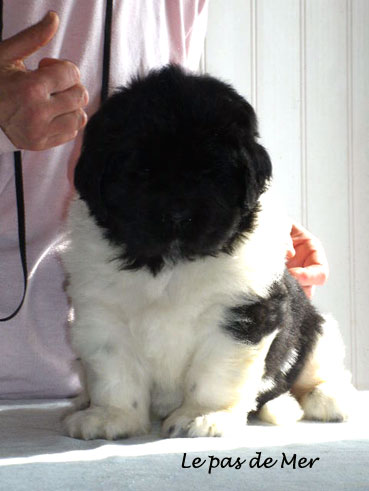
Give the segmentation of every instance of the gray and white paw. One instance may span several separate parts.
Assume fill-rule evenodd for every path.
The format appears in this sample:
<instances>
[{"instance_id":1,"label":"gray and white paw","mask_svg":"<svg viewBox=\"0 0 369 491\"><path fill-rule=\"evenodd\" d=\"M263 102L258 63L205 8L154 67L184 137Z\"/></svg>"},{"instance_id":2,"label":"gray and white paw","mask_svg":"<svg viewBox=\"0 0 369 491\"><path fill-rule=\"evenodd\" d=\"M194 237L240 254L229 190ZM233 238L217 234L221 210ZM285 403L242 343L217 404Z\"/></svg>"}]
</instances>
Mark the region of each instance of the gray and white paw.
<instances>
[{"instance_id":1,"label":"gray and white paw","mask_svg":"<svg viewBox=\"0 0 369 491\"><path fill-rule=\"evenodd\" d=\"M218 411L199 415L198 412L186 411L186 409L179 408L172 413L164 422L162 428L162 432L163 436L172 438L179 437L216 437L237 434L241 428L244 428L246 423L246 414L243 419L227 411Z\"/></svg>"},{"instance_id":2,"label":"gray and white paw","mask_svg":"<svg viewBox=\"0 0 369 491\"><path fill-rule=\"evenodd\" d=\"M136 414L130 413L118 408L112 407L91 407L91 408L79 411L67 416L63 422L65 428L68 435L74 438L78 438L88 440L100 438L110 440L114 440L144 434L149 430L149 425L146 421L142 421Z\"/></svg>"}]
</instances>

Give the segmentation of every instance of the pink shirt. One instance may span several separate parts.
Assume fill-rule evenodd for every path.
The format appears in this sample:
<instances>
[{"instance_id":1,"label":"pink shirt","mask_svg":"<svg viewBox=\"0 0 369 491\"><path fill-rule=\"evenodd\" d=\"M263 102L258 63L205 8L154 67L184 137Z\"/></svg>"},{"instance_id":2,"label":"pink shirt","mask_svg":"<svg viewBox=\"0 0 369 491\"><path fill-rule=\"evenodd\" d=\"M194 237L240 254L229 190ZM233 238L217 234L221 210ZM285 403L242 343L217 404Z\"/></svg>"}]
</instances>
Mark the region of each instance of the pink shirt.
<instances>
[{"instance_id":1,"label":"pink shirt","mask_svg":"<svg viewBox=\"0 0 369 491\"><path fill-rule=\"evenodd\" d=\"M63 397L75 395L79 389L79 379L73 367L74 355L68 345L68 318L69 306L63 287L65 280L60 260L60 252L63 247L63 226L69 201L72 195L73 170L79 153L81 138L80 134L76 140L43 152L23 151L24 192L25 196L29 282L25 304L16 318L0 325L0 398L45 397ZM113 13L110 88L123 85L134 75L170 62L176 62L194 70L198 68L203 47L207 17L207 0L115 0ZM73 61L80 69L83 82L90 94L90 102L86 112L90 115L98 108L102 74L102 61L105 0L74 1L46 0L4 0L4 39L41 19L48 10L55 10L60 16L60 25L53 41L26 60L26 66L31 69L36 68L39 60L44 57L64 58ZM12 312L18 304L22 293L22 272L18 249L13 163L13 146L0 129L0 316L4 317Z\"/></svg>"}]
</instances>

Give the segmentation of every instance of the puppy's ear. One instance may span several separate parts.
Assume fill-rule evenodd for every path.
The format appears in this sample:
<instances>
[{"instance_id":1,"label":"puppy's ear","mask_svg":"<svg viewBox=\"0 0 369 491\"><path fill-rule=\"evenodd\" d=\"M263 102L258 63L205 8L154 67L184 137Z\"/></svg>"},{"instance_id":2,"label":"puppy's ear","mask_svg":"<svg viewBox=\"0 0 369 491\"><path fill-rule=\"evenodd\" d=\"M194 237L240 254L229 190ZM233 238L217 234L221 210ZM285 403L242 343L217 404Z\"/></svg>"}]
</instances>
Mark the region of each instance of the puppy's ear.
<instances>
[{"instance_id":1,"label":"puppy's ear","mask_svg":"<svg viewBox=\"0 0 369 491\"><path fill-rule=\"evenodd\" d=\"M248 145L246 150L247 160L245 171L245 200L244 204L246 209L249 210L254 207L261 194L265 191L272 176L272 166L271 161L267 152L263 146L255 142L252 146Z\"/></svg>"},{"instance_id":2,"label":"puppy's ear","mask_svg":"<svg viewBox=\"0 0 369 491\"><path fill-rule=\"evenodd\" d=\"M272 176L272 166L270 158L267 152L263 146L256 143L255 148L254 154L254 158L256 173L256 180L259 187L260 193L264 191L268 182Z\"/></svg>"},{"instance_id":3,"label":"puppy's ear","mask_svg":"<svg viewBox=\"0 0 369 491\"><path fill-rule=\"evenodd\" d=\"M86 202L92 214L97 218L100 223L104 222L107 216L107 211L102 196L101 188L105 165L103 157L100 160L98 155L92 154L91 150L84 148L76 165L74 177L74 184L76 189L80 195L81 199Z\"/></svg>"}]
</instances>

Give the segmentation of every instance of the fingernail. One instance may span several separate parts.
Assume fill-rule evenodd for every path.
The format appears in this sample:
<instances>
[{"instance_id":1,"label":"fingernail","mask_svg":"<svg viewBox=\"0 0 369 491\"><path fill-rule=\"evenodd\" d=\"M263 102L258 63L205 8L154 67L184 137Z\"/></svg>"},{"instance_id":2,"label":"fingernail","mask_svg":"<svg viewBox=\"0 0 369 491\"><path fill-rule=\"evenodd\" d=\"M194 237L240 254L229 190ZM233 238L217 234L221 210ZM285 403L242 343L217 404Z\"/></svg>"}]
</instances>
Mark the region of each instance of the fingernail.
<instances>
[{"instance_id":1,"label":"fingernail","mask_svg":"<svg viewBox=\"0 0 369 491\"><path fill-rule=\"evenodd\" d=\"M51 12L49 11L44 17L42 20L42 23L46 24L44 25L50 24L52 19Z\"/></svg>"},{"instance_id":2,"label":"fingernail","mask_svg":"<svg viewBox=\"0 0 369 491\"><path fill-rule=\"evenodd\" d=\"M42 20L42 23L46 24L44 25L48 25L50 24L54 21L54 17L57 16L56 12L54 11L48 11L47 13Z\"/></svg>"},{"instance_id":3,"label":"fingernail","mask_svg":"<svg viewBox=\"0 0 369 491\"><path fill-rule=\"evenodd\" d=\"M81 76L81 74L79 68L74 64L73 63L73 68L76 74L77 81L78 80L79 80Z\"/></svg>"},{"instance_id":4,"label":"fingernail","mask_svg":"<svg viewBox=\"0 0 369 491\"><path fill-rule=\"evenodd\" d=\"M87 90L85 90L83 96L82 103L85 107L88 103L89 99L89 95Z\"/></svg>"},{"instance_id":5,"label":"fingernail","mask_svg":"<svg viewBox=\"0 0 369 491\"><path fill-rule=\"evenodd\" d=\"M82 111L82 126L83 128L86 124L88 119L88 117L85 111Z\"/></svg>"}]
</instances>

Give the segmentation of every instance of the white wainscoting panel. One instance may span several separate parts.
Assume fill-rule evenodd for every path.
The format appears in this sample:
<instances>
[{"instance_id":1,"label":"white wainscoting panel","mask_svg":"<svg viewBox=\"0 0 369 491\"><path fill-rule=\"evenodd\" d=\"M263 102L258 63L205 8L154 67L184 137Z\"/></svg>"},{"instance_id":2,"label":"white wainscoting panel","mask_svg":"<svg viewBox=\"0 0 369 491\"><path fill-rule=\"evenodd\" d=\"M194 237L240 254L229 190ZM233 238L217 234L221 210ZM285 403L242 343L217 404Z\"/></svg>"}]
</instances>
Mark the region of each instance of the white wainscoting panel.
<instances>
[{"instance_id":1,"label":"white wainscoting panel","mask_svg":"<svg viewBox=\"0 0 369 491\"><path fill-rule=\"evenodd\" d=\"M250 99L250 95L252 91L253 39L252 19L251 5L253 0L231 0L231 2L214 1L210 0L208 31L206 42L205 57L205 61L206 71L224 80L232 83L242 95Z\"/></svg>"},{"instance_id":2,"label":"white wainscoting panel","mask_svg":"<svg viewBox=\"0 0 369 491\"><path fill-rule=\"evenodd\" d=\"M358 386L368 388L369 383L369 253L369 113L369 0L353 0L351 4L351 19L352 53L350 70L351 84L351 104L350 127L351 135L350 162L352 206L350 215L351 225L351 242L352 255L351 259L354 309L353 324L355 331L355 360Z\"/></svg>"},{"instance_id":3,"label":"white wainscoting panel","mask_svg":"<svg viewBox=\"0 0 369 491\"><path fill-rule=\"evenodd\" d=\"M322 309L332 311L341 324L347 349L347 362L352 365L353 349L351 324L352 317L350 263L349 180L348 151L349 147L348 134L349 119L348 104L348 65L346 0L315 0L305 2L305 25L306 63L305 67L306 107L306 171L307 227L323 241L329 261L331 270L329 282L326 288L318 289L317 302Z\"/></svg>"},{"instance_id":4,"label":"white wainscoting panel","mask_svg":"<svg viewBox=\"0 0 369 491\"><path fill-rule=\"evenodd\" d=\"M320 238L326 249L331 271L328 283L318 290L314 301L324 311L332 312L339 321L347 349L347 366L352 370L355 384L360 388L369 388L369 261L369 6L369 0L210 0L208 33L205 54L205 70L231 83L252 103L258 114L261 139L273 159L275 184L286 204L288 212Z\"/></svg>"}]
</instances>

